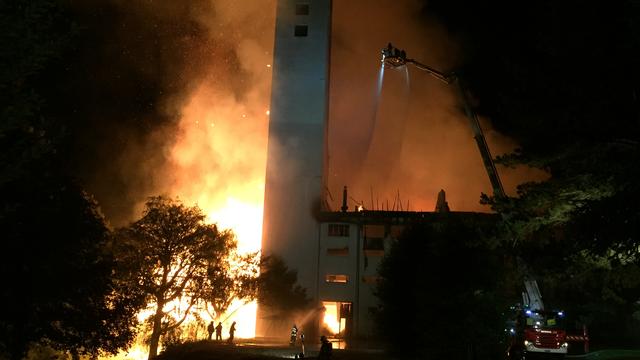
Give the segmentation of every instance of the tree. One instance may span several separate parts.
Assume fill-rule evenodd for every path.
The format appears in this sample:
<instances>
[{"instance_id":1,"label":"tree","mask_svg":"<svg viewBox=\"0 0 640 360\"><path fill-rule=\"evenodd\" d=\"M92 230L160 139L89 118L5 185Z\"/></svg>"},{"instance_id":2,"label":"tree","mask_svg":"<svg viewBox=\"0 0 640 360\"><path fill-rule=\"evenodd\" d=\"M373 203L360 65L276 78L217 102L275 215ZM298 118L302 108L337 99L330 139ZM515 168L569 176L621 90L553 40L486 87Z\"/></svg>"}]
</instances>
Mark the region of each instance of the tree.
<instances>
[{"instance_id":1,"label":"tree","mask_svg":"<svg viewBox=\"0 0 640 360\"><path fill-rule=\"evenodd\" d=\"M219 320L222 315L226 313L234 300L244 301L246 303L255 299L257 295L258 279L258 272L259 266L257 253L252 253L245 255L239 255L235 250L236 242L232 235L229 239L230 243L227 248L228 252L223 256L210 259L207 269L207 274L204 299L207 310L214 319Z\"/></svg>"},{"instance_id":2,"label":"tree","mask_svg":"<svg viewBox=\"0 0 640 360\"><path fill-rule=\"evenodd\" d=\"M514 294L508 294L506 290L502 252L492 247L483 233L492 227L493 223L466 224L460 221L444 220L435 224L414 225L406 230L385 256L379 270L381 278L375 293L381 302L375 316L381 337L388 341L392 351L400 356L445 358L450 359L491 358L501 355L499 345L504 327L500 310L505 309ZM413 345L407 346L408 340Z\"/></svg>"},{"instance_id":3,"label":"tree","mask_svg":"<svg viewBox=\"0 0 640 360\"><path fill-rule=\"evenodd\" d=\"M288 268L284 260L280 257L273 255L262 257L260 267L261 270L258 282L258 300L259 304L268 307L274 311L276 317L281 317L286 314L306 309L310 305L310 300L306 293L306 289L297 284L297 272Z\"/></svg>"},{"instance_id":4,"label":"tree","mask_svg":"<svg viewBox=\"0 0 640 360\"><path fill-rule=\"evenodd\" d=\"M173 200L157 196L148 199L142 218L119 231L119 238L115 246L123 280L130 280L130 287L143 294L152 305L154 310L151 316L152 330L149 348L149 360L156 356L161 337L181 325L187 317L196 303L205 300L210 264L225 264L225 259L236 246L231 231L219 231L216 225L205 223L205 216L197 206L187 207L177 200ZM181 302L179 312L172 314L172 309L167 307L173 302Z\"/></svg>"},{"instance_id":5,"label":"tree","mask_svg":"<svg viewBox=\"0 0 640 360\"><path fill-rule=\"evenodd\" d=\"M70 180L59 176L50 175L31 181L9 182L1 186L4 207L0 219L3 237L0 247L0 269L4 280L0 300L7 308L0 315L0 351L13 358L21 358L31 343L47 344L54 348L80 354L96 354L102 351L114 353L130 344L134 336L132 329L135 321L136 305L121 297L116 284L110 279L114 264L107 247L111 235L95 201Z\"/></svg>"}]
</instances>

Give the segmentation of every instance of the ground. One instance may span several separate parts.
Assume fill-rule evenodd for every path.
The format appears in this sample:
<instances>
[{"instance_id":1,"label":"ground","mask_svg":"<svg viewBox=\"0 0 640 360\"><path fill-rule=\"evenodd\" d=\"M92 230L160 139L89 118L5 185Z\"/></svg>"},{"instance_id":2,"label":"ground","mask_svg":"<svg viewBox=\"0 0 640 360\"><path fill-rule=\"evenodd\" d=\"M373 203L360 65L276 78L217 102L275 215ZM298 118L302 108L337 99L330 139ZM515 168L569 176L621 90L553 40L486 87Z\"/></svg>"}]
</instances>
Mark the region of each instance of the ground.
<instances>
[{"instance_id":1,"label":"ground","mask_svg":"<svg viewBox=\"0 0 640 360\"><path fill-rule=\"evenodd\" d=\"M291 359L301 352L301 346L291 347L287 346L285 342L280 343L274 342L263 342L241 340L232 346L214 341L203 341L188 343L171 348L160 354L157 360L262 360ZM565 360L640 360L640 350L600 350L584 355L567 356ZM392 357L380 350L351 350L337 349L337 345L333 351L332 360L375 360L392 359ZM311 344L306 347L306 358L316 359L320 344Z\"/></svg>"},{"instance_id":2,"label":"ground","mask_svg":"<svg viewBox=\"0 0 640 360\"><path fill-rule=\"evenodd\" d=\"M290 347L285 343L274 343L241 341L231 346L226 344L213 341L200 341L193 343L188 343L168 349L159 355L158 360L171 360L175 359L194 360L259 360L280 359L287 358L291 359L301 352L301 346ZM339 360L343 359L356 360L362 360L367 359L376 360L389 359L388 355L379 350L346 350L338 349L334 345L332 360ZM319 344L310 344L305 347L306 358L316 358L319 350Z\"/></svg>"}]
</instances>

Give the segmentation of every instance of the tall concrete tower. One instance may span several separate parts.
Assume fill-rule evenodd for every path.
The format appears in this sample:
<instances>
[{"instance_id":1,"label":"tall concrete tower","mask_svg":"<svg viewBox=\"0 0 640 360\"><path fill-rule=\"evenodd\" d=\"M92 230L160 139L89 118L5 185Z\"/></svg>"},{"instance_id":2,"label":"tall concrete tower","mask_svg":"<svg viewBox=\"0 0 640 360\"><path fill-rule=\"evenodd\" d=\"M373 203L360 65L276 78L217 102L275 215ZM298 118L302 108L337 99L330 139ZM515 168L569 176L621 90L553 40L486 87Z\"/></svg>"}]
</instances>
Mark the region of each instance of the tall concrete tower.
<instances>
[{"instance_id":1,"label":"tall concrete tower","mask_svg":"<svg viewBox=\"0 0 640 360\"><path fill-rule=\"evenodd\" d=\"M272 87L265 194L262 248L263 254L281 256L290 268L298 271L298 283L307 289L307 293L317 302L317 278L319 235L319 225L314 215L320 210L325 187L324 182L326 130L328 107L331 0L278 0L277 5ZM258 314L258 335L265 331L264 313L261 309Z\"/></svg>"}]
</instances>

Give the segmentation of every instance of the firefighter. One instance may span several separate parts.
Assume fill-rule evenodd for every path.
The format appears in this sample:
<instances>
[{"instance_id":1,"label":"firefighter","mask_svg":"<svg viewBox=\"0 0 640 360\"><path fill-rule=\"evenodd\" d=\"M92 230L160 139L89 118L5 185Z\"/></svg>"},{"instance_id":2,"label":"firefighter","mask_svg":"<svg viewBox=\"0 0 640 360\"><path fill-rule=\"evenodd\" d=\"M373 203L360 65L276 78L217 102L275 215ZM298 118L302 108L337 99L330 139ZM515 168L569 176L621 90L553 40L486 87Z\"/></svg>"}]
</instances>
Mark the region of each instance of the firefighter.
<instances>
[{"instance_id":1,"label":"firefighter","mask_svg":"<svg viewBox=\"0 0 640 360\"><path fill-rule=\"evenodd\" d=\"M321 345L320 349L317 360L329 360L331 359L332 351L332 345L324 335L320 337L321 343Z\"/></svg>"},{"instance_id":2,"label":"firefighter","mask_svg":"<svg viewBox=\"0 0 640 360\"><path fill-rule=\"evenodd\" d=\"M215 326L216 337L216 341L222 341L222 324L220 321L216 327Z\"/></svg>"},{"instance_id":3,"label":"firefighter","mask_svg":"<svg viewBox=\"0 0 640 360\"><path fill-rule=\"evenodd\" d=\"M236 322L234 321L231 326L229 330L229 334L228 343L231 344L233 343L235 331L236 331Z\"/></svg>"},{"instance_id":4,"label":"firefighter","mask_svg":"<svg viewBox=\"0 0 640 360\"><path fill-rule=\"evenodd\" d=\"M294 346L296 342L297 338L298 329L296 325L294 324L291 330L290 337L290 346Z\"/></svg>"},{"instance_id":5,"label":"firefighter","mask_svg":"<svg viewBox=\"0 0 640 360\"><path fill-rule=\"evenodd\" d=\"M214 323L215 322L211 321L208 326L207 328L208 334L208 340L211 340L214 329Z\"/></svg>"}]
</instances>

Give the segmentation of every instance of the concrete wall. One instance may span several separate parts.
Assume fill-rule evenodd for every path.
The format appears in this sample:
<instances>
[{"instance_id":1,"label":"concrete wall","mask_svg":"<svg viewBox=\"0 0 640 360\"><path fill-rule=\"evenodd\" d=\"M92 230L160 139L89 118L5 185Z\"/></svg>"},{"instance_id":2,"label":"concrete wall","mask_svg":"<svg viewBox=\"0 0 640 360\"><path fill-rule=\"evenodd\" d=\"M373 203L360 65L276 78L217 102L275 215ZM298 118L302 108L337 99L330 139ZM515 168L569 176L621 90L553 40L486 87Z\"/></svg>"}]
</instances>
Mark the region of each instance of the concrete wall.
<instances>
[{"instance_id":1,"label":"concrete wall","mask_svg":"<svg viewBox=\"0 0 640 360\"><path fill-rule=\"evenodd\" d=\"M319 238L319 225L314 215L319 212L324 186L325 138L328 108L329 60L331 0L279 0L277 6L272 88L265 193L262 251L266 255L274 254L282 257L290 268L297 270L299 284L307 289L307 293L317 302L317 273ZM261 309L258 313L258 336L273 336L264 333L266 328L261 322ZM308 5L308 15L296 15L296 5ZM303 30L306 25L306 36L295 36L296 28Z\"/></svg>"}]
</instances>

